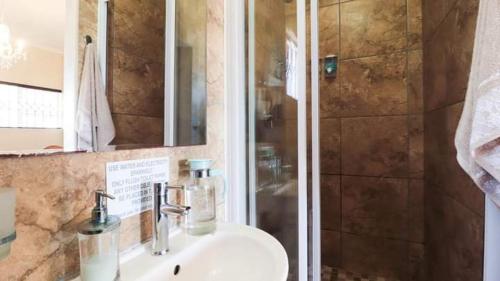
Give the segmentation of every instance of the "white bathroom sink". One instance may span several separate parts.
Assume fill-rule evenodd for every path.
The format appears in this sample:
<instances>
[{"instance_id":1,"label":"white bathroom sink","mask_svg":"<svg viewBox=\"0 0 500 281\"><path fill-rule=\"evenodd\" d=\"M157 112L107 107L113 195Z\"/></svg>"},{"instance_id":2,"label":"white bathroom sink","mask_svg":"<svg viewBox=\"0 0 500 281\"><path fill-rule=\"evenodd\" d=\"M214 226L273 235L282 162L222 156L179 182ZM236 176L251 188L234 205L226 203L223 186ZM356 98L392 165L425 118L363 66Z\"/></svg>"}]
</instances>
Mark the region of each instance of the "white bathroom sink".
<instances>
[{"instance_id":1,"label":"white bathroom sink","mask_svg":"<svg viewBox=\"0 0 500 281\"><path fill-rule=\"evenodd\" d=\"M286 253L281 244L273 237L258 229L242 225L230 224L219 224L216 233L199 237L192 236L179 232L173 235L170 240L170 251L167 255L158 257L150 254L149 248L143 247L147 250L138 250L125 256L120 267L121 281L286 281L288 273L288 261Z\"/></svg>"}]
</instances>

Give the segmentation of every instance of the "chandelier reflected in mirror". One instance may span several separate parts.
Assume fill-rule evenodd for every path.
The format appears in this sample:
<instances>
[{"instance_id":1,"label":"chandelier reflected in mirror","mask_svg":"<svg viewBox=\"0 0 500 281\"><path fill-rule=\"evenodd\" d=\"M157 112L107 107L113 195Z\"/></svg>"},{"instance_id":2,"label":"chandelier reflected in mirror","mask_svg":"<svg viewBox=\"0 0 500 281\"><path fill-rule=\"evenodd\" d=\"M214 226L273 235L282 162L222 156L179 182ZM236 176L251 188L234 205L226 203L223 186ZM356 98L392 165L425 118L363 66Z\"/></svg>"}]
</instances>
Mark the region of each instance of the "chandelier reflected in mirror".
<instances>
[{"instance_id":1,"label":"chandelier reflected in mirror","mask_svg":"<svg viewBox=\"0 0 500 281\"><path fill-rule=\"evenodd\" d=\"M11 40L11 34L9 26L3 23L0 23L0 69L4 70L9 69L17 63L22 60L26 60L25 43L23 40L17 40L14 46Z\"/></svg>"}]
</instances>

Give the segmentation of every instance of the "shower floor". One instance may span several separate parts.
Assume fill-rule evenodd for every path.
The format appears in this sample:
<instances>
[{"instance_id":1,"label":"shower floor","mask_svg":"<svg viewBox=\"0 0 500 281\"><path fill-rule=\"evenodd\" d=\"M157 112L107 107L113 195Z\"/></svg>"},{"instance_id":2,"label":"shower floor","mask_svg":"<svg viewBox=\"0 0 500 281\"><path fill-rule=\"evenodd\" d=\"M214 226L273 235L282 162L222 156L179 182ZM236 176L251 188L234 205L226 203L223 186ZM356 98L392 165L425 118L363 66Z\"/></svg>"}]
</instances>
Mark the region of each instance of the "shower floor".
<instances>
[{"instance_id":1,"label":"shower floor","mask_svg":"<svg viewBox=\"0 0 500 281\"><path fill-rule=\"evenodd\" d=\"M336 268L332 268L327 266L322 266L322 281L399 281L395 279L389 279L381 277L368 276L364 274L355 273Z\"/></svg>"}]
</instances>

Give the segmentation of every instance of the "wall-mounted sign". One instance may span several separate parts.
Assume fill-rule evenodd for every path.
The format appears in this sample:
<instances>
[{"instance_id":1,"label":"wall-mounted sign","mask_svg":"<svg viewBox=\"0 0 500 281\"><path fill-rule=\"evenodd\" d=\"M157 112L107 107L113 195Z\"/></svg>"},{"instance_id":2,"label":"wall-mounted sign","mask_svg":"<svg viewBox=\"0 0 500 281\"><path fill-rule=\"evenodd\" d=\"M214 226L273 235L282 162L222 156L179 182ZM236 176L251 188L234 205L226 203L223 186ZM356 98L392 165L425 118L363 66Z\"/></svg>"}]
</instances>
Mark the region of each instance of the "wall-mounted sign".
<instances>
[{"instance_id":1,"label":"wall-mounted sign","mask_svg":"<svg viewBox=\"0 0 500 281\"><path fill-rule=\"evenodd\" d=\"M118 216L124 218L139 214L145 211L152 209L152 203L153 183L164 182L169 182L169 158L156 158L117 162L107 163L106 168L106 185L108 193L116 197L116 200L108 200L108 210L109 214Z\"/></svg>"}]
</instances>

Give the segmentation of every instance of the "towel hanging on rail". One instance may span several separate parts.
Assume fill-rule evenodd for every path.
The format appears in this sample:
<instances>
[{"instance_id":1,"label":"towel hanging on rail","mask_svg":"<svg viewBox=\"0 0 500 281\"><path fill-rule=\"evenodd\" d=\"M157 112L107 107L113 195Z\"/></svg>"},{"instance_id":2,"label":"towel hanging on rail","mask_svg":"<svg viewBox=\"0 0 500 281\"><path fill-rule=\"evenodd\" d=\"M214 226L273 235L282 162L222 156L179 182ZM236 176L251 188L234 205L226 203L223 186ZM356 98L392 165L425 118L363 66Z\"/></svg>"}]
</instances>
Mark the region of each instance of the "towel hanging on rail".
<instances>
[{"instance_id":1,"label":"towel hanging on rail","mask_svg":"<svg viewBox=\"0 0 500 281\"><path fill-rule=\"evenodd\" d=\"M86 38L85 56L84 58L83 69L81 77L76 119L77 147L79 150L92 151L100 151L107 150L109 143L115 138L115 130L108 102L105 93L104 86L102 82L100 66L97 60L97 56L94 44Z\"/></svg>"}]
</instances>

